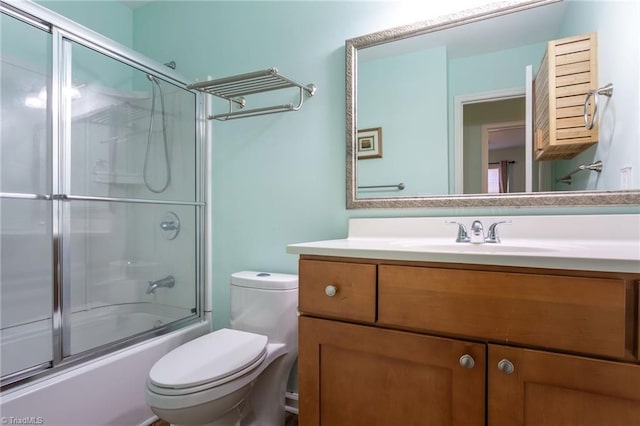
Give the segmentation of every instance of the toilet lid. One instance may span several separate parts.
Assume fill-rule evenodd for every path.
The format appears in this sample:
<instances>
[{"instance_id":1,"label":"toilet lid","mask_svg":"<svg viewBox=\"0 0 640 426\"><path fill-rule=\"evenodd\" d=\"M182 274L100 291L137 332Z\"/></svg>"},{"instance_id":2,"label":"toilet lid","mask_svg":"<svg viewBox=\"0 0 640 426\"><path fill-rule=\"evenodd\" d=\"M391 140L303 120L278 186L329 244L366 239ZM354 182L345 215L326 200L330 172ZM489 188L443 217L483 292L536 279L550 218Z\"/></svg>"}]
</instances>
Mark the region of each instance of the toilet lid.
<instances>
[{"instance_id":1,"label":"toilet lid","mask_svg":"<svg viewBox=\"0 0 640 426\"><path fill-rule=\"evenodd\" d=\"M267 337L262 335L235 330L222 329L193 340L171 351L154 364L149 373L150 382L157 386L177 389L196 386L222 379L244 369L262 357L266 351Z\"/></svg>"}]
</instances>

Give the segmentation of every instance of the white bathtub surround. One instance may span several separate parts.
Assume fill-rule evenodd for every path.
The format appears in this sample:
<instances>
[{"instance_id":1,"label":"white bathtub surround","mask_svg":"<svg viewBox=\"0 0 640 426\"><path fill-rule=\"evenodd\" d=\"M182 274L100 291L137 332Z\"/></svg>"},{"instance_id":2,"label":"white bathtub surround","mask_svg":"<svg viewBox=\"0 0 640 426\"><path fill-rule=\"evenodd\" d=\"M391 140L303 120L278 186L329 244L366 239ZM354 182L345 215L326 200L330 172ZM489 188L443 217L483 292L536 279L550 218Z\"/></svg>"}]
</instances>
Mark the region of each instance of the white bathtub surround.
<instances>
[{"instance_id":1,"label":"white bathtub surround","mask_svg":"<svg viewBox=\"0 0 640 426\"><path fill-rule=\"evenodd\" d=\"M349 220L348 238L343 239L293 244L287 247L288 253L345 257L415 261L425 261L567 269L574 270L632 272L640 272L640 214L627 214L623 215L594 215L474 217L384 218L353 218ZM490 225L499 221L510 220L510 224L498 225L498 233L502 242L497 244L486 243L482 244L455 243L458 227L446 221L455 221L463 223L469 232L473 220L481 220L485 235Z\"/></svg>"},{"instance_id":2,"label":"white bathtub surround","mask_svg":"<svg viewBox=\"0 0 640 426\"><path fill-rule=\"evenodd\" d=\"M125 425L146 425L156 418L144 401L145 383L151 366L166 353L183 344L210 331L210 323L201 322L122 350L38 381L2 393L0 397L0 412L3 419L41 418L44 424L50 426Z\"/></svg>"}]
</instances>

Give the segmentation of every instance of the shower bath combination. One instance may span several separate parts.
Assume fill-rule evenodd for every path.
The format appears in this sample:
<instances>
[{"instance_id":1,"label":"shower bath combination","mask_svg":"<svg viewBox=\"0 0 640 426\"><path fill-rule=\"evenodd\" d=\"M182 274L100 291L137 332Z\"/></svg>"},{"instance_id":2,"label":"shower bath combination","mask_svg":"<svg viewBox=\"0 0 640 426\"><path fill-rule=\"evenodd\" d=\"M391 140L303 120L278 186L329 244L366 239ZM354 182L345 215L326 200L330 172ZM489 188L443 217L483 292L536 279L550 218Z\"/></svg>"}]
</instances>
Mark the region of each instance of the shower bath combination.
<instances>
[{"instance_id":1,"label":"shower bath combination","mask_svg":"<svg viewBox=\"0 0 640 426\"><path fill-rule=\"evenodd\" d=\"M1 223L0 245L12 250L0 250L0 359L0 388L4 391L47 377L52 388L39 386L29 397L40 398L33 406L42 407L57 394L76 395L73 399L90 397L72 374L65 376L65 368L99 358L109 363L104 382L112 375L117 362L130 380L136 381L129 372L141 370L140 383L153 362L161 356L150 339L170 332L200 333L204 306L201 294L205 267L203 234L205 171L201 165L205 150L202 130L197 125L203 103L198 92L188 89L186 81L166 67L95 34L35 3L0 1L0 38L4 40L0 65L2 121L0 184ZM114 424L141 424L141 420L113 420L109 411L96 415L95 405L87 404L86 415L75 420L86 425L97 417ZM144 358L144 362L131 369L134 354L111 359L110 355L136 343L135 360ZM42 89L46 102L37 105L26 100L33 88ZM53 408L41 410L48 423L65 424ZM2 412L20 417L14 409L21 404L21 395L13 406L2 400ZM118 405L126 413L136 412L134 396L126 398L131 407ZM76 97L64 90L67 86L79 89ZM115 404L100 397L99 403L107 407Z\"/></svg>"}]
</instances>

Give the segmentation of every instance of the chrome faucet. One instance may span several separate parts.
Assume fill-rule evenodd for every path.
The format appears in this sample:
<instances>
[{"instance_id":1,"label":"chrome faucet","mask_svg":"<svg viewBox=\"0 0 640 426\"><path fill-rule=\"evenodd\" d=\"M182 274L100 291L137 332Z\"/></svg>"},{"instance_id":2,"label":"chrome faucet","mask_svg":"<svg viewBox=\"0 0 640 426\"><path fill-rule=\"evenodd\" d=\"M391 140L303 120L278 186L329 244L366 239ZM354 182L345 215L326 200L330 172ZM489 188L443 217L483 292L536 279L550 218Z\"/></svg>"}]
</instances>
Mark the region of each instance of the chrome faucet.
<instances>
[{"instance_id":1,"label":"chrome faucet","mask_svg":"<svg viewBox=\"0 0 640 426\"><path fill-rule=\"evenodd\" d=\"M510 224L511 220L498 221L489 226L487 235L485 237L483 224L478 220L474 220L470 229L471 231L469 235L466 228L462 223L455 221L446 221L447 224L458 224L458 234L456 240L458 242L477 244L490 243L500 243L501 241L498 235L497 226L501 224Z\"/></svg>"},{"instance_id":2,"label":"chrome faucet","mask_svg":"<svg viewBox=\"0 0 640 426\"><path fill-rule=\"evenodd\" d=\"M478 220L474 220L471 226L471 230L470 243L475 244L481 244L485 242L484 230L482 223Z\"/></svg>"},{"instance_id":3,"label":"chrome faucet","mask_svg":"<svg viewBox=\"0 0 640 426\"><path fill-rule=\"evenodd\" d=\"M175 279L173 275L168 275L167 277L154 281L149 281L148 283L149 285L146 291L146 294L155 294L155 290L160 287L171 288L175 287Z\"/></svg>"}]
</instances>

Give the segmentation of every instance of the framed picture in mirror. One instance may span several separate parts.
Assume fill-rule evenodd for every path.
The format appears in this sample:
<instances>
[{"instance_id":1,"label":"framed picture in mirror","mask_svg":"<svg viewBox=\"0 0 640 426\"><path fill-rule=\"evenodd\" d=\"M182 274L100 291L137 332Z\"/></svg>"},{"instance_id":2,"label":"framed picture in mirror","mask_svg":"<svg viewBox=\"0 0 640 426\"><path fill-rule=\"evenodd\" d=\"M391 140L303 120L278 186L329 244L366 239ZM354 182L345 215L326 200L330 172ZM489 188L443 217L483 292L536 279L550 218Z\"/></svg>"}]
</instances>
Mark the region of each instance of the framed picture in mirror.
<instances>
[{"instance_id":1,"label":"framed picture in mirror","mask_svg":"<svg viewBox=\"0 0 640 426\"><path fill-rule=\"evenodd\" d=\"M378 158L382 158L382 131L380 126L376 128L363 129L357 131L357 153L358 159Z\"/></svg>"}]
</instances>

